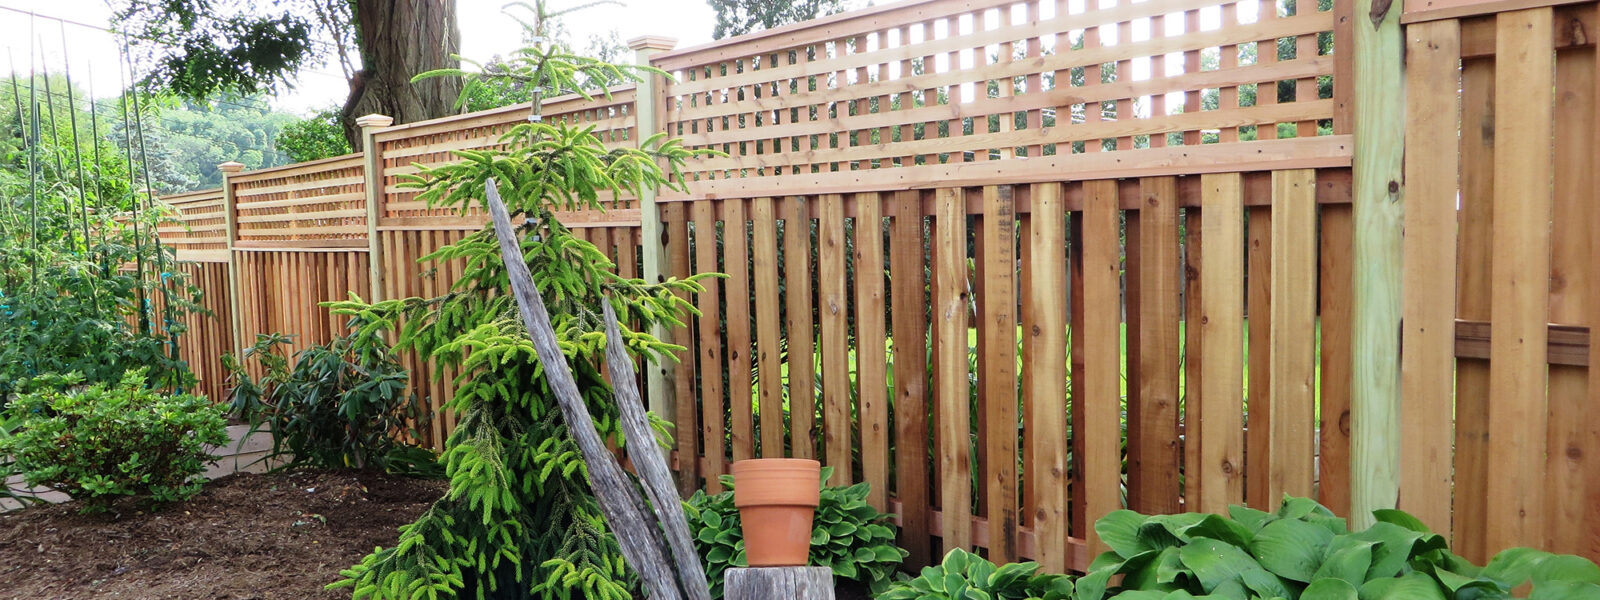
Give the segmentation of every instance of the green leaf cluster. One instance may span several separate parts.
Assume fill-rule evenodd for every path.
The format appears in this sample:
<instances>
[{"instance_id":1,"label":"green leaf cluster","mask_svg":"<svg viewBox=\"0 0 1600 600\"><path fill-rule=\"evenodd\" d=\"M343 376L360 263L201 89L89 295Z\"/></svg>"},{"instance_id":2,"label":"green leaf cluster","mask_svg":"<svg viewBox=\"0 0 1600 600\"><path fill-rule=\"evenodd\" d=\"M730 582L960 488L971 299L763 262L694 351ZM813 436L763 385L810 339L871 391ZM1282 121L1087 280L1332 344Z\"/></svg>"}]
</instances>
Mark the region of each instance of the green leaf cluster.
<instances>
[{"instance_id":1,"label":"green leaf cluster","mask_svg":"<svg viewBox=\"0 0 1600 600\"><path fill-rule=\"evenodd\" d=\"M1194 513L1147 516L1124 510L1111 513L1097 522L1094 530L1112 550L1097 557L1076 584L1074 600L1258 599L1309 600L1479 600L1512 598L1512 590L1532 581L1532 600L1600 598L1600 567L1585 559L1522 548L1505 550L1481 568L1450 552L1444 538L1429 531L1418 519L1398 510L1375 510L1376 524L1361 532L1348 531L1345 521L1311 499L1286 497L1276 513L1231 506L1228 517Z\"/></svg>"},{"instance_id":2,"label":"green leaf cluster","mask_svg":"<svg viewBox=\"0 0 1600 600\"><path fill-rule=\"evenodd\" d=\"M459 416L441 459L450 482L449 492L413 523L402 528L397 546L375 550L330 587L351 587L356 598L523 597L621 600L636 597L637 587L593 495L583 460L558 410L550 382L521 321L494 230L487 227L420 259L423 266L450 262L458 276L443 296L366 303L356 299L330 305L353 318L357 333L394 335L396 349L428 357L453 390L446 407ZM523 259L546 302L558 342L599 433L618 447L658 441L623 439L612 391L601 372L605 338L600 302L610 302L620 319L627 351L646 360L670 359L680 349L647 333L653 326L680 325L695 310L685 298L703 291L698 276L652 283L618 276L609 258L556 221L554 210L600 209L600 192L636 193L669 185L666 173L681 171L684 160L696 153L656 136L633 148L606 149L590 129L528 122L509 129L495 149L454 152L460 162L434 167L421 166L405 183L431 206L481 218L486 180L494 177L516 227ZM534 51L540 65L527 73L541 89L560 88L562 78L597 66L562 54Z\"/></svg>"},{"instance_id":3,"label":"green leaf cluster","mask_svg":"<svg viewBox=\"0 0 1600 600\"><path fill-rule=\"evenodd\" d=\"M830 567L836 577L861 582L877 593L886 590L908 552L895 545L896 534L889 515L880 512L865 501L871 486L865 482L846 487L831 487L822 484L832 475L833 467L824 467L820 479L820 500L814 516L810 555L810 565ZM698 490L688 501L687 515L696 546L705 564L713 598L722 598L726 569L747 566L740 516L733 500L734 481L731 476L722 476L722 483L729 490L714 496Z\"/></svg>"},{"instance_id":4,"label":"green leaf cluster","mask_svg":"<svg viewBox=\"0 0 1600 600\"><path fill-rule=\"evenodd\" d=\"M0 439L0 454L13 456L12 468L24 475L29 486L47 486L67 493L80 502L85 512L104 511L119 497L141 497L156 502L181 501L199 492L201 474L210 456L206 446L220 446L228 442L222 410L200 397L182 394L167 396L148 389L143 371L130 371L115 385L100 383L84 388L82 375L48 376L29 381L9 409L8 419L14 419L20 431Z\"/></svg>"},{"instance_id":5,"label":"green leaf cluster","mask_svg":"<svg viewBox=\"0 0 1600 600\"><path fill-rule=\"evenodd\" d=\"M255 344L238 357L226 354L222 360L231 373L231 413L250 422L252 431L264 428L273 435L272 457L288 457L283 467L360 468L376 467L392 473L439 477L443 474L432 452L407 442L419 438L418 426L430 418L419 397L411 392L409 375L378 330L362 327L359 318L353 318L350 332L324 345L313 345L297 353L291 362L281 349L293 337L280 334L259 335ZM260 364L261 377L252 377L244 361ZM334 314L349 313L336 308Z\"/></svg>"},{"instance_id":6,"label":"green leaf cluster","mask_svg":"<svg viewBox=\"0 0 1600 600\"><path fill-rule=\"evenodd\" d=\"M1015 563L998 566L979 556L958 548L947 554L941 564L924 568L917 577L896 584L886 592L877 596L879 600L1066 600L1072 598L1073 582L1069 575L1038 573L1039 565L1033 562Z\"/></svg>"}]
</instances>

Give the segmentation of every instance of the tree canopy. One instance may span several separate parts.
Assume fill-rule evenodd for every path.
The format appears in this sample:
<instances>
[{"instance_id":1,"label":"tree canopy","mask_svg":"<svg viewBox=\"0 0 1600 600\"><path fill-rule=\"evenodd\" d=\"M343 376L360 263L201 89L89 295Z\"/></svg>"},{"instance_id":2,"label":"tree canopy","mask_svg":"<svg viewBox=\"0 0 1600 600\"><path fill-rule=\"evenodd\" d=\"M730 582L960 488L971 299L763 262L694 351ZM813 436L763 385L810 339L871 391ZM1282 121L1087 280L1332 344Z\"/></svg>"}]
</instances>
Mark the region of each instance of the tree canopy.
<instances>
[{"instance_id":1,"label":"tree canopy","mask_svg":"<svg viewBox=\"0 0 1600 600\"><path fill-rule=\"evenodd\" d=\"M713 35L714 39L736 36L838 13L852 8L854 3L846 0L706 0L715 12L716 23Z\"/></svg>"}]
</instances>

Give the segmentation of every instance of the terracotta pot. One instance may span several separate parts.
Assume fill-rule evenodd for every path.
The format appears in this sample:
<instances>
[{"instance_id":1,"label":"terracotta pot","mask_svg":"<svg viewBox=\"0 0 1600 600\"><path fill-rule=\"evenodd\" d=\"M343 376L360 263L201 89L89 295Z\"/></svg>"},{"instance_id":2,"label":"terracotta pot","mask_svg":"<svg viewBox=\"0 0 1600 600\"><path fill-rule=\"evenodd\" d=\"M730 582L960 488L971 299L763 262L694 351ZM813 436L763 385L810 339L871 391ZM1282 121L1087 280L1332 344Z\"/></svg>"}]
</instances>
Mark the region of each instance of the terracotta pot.
<instances>
[{"instance_id":1,"label":"terracotta pot","mask_svg":"<svg viewBox=\"0 0 1600 600\"><path fill-rule=\"evenodd\" d=\"M754 459L734 462L731 469L734 480L734 501L740 512L747 560L750 567L787 566L805 566L808 562L813 519L820 495L820 465L817 461L804 459Z\"/></svg>"}]
</instances>

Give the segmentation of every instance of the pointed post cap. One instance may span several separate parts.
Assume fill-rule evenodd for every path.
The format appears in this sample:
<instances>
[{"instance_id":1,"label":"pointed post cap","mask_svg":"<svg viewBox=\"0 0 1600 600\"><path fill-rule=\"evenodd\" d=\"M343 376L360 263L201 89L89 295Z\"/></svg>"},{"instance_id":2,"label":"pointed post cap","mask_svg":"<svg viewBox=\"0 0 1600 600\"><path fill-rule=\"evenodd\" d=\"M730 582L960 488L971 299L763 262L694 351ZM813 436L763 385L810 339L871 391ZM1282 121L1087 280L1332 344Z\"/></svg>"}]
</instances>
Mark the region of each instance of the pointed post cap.
<instances>
[{"instance_id":1,"label":"pointed post cap","mask_svg":"<svg viewBox=\"0 0 1600 600\"><path fill-rule=\"evenodd\" d=\"M636 51L645 50L665 51L673 49L677 45L678 39L669 37L647 35L631 39L626 42L629 48Z\"/></svg>"},{"instance_id":2,"label":"pointed post cap","mask_svg":"<svg viewBox=\"0 0 1600 600\"><path fill-rule=\"evenodd\" d=\"M393 123L394 119L388 116L377 114L369 114L356 118L355 123L362 128L377 127L388 127Z\"/></svg>"},{"instance_id":3,"label":"pointed post cap","mask_svg":"<svg viewBox=\"0 0 1600 600\"><path fill-rule=\"evenodd\" d=\"M233 161L225 162L218 165L219 170L225 173L236 173L241 171L244 169L245 165L241 163Z\"/></svg>"}]
</instances>

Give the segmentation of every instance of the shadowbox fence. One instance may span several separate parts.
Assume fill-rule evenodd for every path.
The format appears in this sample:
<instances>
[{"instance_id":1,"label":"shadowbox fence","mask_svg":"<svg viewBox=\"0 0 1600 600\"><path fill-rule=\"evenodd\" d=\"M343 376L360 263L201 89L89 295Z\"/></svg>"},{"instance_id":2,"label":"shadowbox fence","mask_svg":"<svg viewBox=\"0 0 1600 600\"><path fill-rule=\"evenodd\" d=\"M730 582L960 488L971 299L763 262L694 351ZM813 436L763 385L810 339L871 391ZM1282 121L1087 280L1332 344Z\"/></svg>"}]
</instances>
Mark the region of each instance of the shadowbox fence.
<instances>
[{"instance_id":1,"label":"shadowbox fence","mask_svg":"<svg viewBox=\"0 0 1600 600\"><path fill-rule=\"evenodd\" d=\"M1316 497L1342 515L1350 510L1354 229L1350 6L1213 0L908 0L682 50L657 37L634 40L639 59L673 74L590 101L570 96L545 101L544 118L593 126L609 144L630 145L658 131L724 154L691 162L681 177L689 192L606 199L607 210L562 214L562 220L608 253L627 277L727 273L691 300L703 314L668 335L686 350L648 375L652 408L678 424L674 460L685 490L714 490L733 459L806 456L837 466L833 483L871 482L871 503L896 514L912 566L926 564L951 547L977 547L997 561L1036 559L1052 570L1083 569L1097 548L1092 520L1119 507L1151 512L1274 506L1284 493ZM1593 301L1596 126L1595 3L1492 12L1503 7L1436 2L1409 7L1405 265L1401 503L1477 558L1517 543L1600 557L1600 512L1587 500L1600 484L1587 364ZM181 348L213 398L224 393L218 356L268 332L296 333L296 350L339 334L342 325L316 304L355 292L369 299L435 295L447 289L461 266L417 262L487 220L428 208L397 185L399 175L454 159L451 150L489 147L529 110L514 107L392 127L367 120L368 153L227 176L224 189L168 197L184 224L161 230L205 290L213 316L196 318ZM415 387L437 411L426 436L437 447L453 426L447 382L422 357L405 356Z\"/></svg>"}]
</instances>

